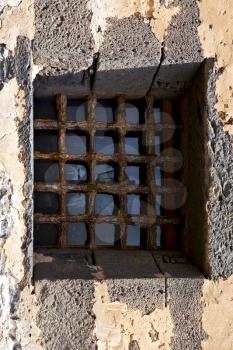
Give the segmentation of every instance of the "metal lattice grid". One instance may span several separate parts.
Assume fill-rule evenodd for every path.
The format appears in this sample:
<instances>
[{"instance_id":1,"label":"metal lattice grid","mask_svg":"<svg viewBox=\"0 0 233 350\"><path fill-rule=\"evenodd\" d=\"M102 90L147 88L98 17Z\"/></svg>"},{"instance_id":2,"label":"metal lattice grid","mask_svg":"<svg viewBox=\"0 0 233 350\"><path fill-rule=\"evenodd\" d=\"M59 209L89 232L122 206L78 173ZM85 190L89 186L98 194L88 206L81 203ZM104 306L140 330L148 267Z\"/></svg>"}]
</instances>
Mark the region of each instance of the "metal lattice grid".
<instances>
[{"instance_id":1,"label":"metal lattice grid","mask_svg":"<svg viewBox=\"0 0 233 350\"><path fill-rule=\"evenodd\" d=\"M112 106L112 121L100 120L96 113L98 102L96 96L90 95L83 102L85 106L83 112L84 116L72 114L72 108L68 108L67 101L72 106L75 100L70 100L64 95L58 95L56 99L56 117L46 110L46 102L40 101L45 112L43 116L36 110L34 123L35 165L35 182L34 186L35 202L35 246L67 248L82 246L91 248L112 246L120 248L140 247L145 249L170 249L175 248L179 239L179 227L183 224L183 219L178 210L167 210L175 200L175 196L181 189L168 186L172 174L165 174L158 185L155 170L157 166L162 170L165 164L170 164L171 170L178 160L174 155L164 156L160 155L161 142L157 143L156 136L161 135L162 146L173 147L172 135L178 126L171 122L167 115L172 116L172 105L170 101L162 101L159 107L154 108L155 103L152 97L146 98L144 102L136 100L132 103L138 104L139 116L136 123L127 116L126 112L129 102L121 96L112 101L104 100L101 105ZM108 198L113 197L114 209L111 213L98 212L98 202L101 194ZM109 242L101 242L97 233L101 234L101 227L111 231L114 226L114 239ZM98 137L111 137L113 141L113 146L101 149L96 149L96 141ZM84 204L82 210L67 210L67 201L71 201L76 206L75 194L78 194ZM84 174L82 179L70 180L66 170L78 165L78 170ZM130 201L133 196L137 199L140 207L136 213L129 211ZM127 174L137 168L139 174L138 181L131 181ZM138 144L136 152L127 149L128 140L135 142L136 138ZM76 135L85 141L75 149L75 142L71 139ZM96 169L104 165L109 170L96 176ZM163 199L163 208L157 210L157 197ZM71 243L69 237L71 231L73 237L78 237L75 242ZM161 118L156 120L155 110L161 114ZM43 205L47 200L51 205L47 208ZM35 102L35 109L39 102ZM134 235L140 238L135 240Z\"/></svg>"}]
</instances>

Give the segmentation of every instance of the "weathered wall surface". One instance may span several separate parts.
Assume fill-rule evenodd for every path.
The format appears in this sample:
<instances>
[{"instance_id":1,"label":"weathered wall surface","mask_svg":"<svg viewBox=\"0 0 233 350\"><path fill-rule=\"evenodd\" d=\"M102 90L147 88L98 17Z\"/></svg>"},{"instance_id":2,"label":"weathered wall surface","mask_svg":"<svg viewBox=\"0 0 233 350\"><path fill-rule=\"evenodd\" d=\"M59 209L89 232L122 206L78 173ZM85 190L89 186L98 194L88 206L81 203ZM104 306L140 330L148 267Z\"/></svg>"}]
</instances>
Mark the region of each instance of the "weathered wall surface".
<instances>
[{"instance_id":1,"label":"weathered wall surface","mask_svg":"<svg viewBox=\"0 0 233 350\"><path fill-rule=\"evenodd\" d=\"M30 334L34 335L34 341L37 336L37 328L34 324L32 315L26 311L36 309L36 303L29 285L32 268L31 262L32 258L32 224L32 208L31 204L32 188L31 153L31 123L32 83L30 73L32 67L31 54L31 40L34 34L33 19L33 3L29 1L6 1L1 3L1 10L0 19L1 23L0 38L1 55L0 60L0 146L1 181L0 192L1 231L0 236L1 243L0 262L0 325L0 349L32 348L37 349L37 344L30 345L31 339Z\"/></svg>"},{"instance_id":2,"label":"weathered wall surface","mask_svg":"<svg viewBox=\"0 0 233 350\"><path fill-rule=\"evenodd\" d=\"M232 298L233 292L233 280L232 276L227 279L221 279L221 278L217 281L205 281L203 292L203 299L202 301L204 306L203 311L202 323L205 331L209 337L203 341L202 346L203 350L233 350L233 316L231 311L233 307L233 302Z\"/></svg>"},{"instance_id":3,"label":"weathered wall surface","mask_svg":"<svg viewBox=\"0 0 233 350\"><path fill-rule=\"evenodd\" d=\"M233 265L232 206L233 162L231 141L233 113L233 95L232 17L231 0L166 0L156 1L104 0L54 1L30 0L0 0L0 249L0 350L20 349L24 350L65 349L79 346L83 349L123 349L233 349L232 328L232 281ZM206 57L215 58L214 65L207 74L205 115L207 119L205 147L206 231L205 261L208 261L208 272L214 277L224 276L229 278L224 280L210 281L183 272L172 264L164 266L158 257L159 274L138 280L129 276L120 279L114 276L107 277L87 260L83 270L69 280L61 276L61 268L55 279L51 280L49 265L41 266L45 274L38 279L36 294L31 283L32 267L32 82L37 73L35 88L48 93L62 90L83 93L93 90L100 92L128 92L141 97L150 90L156 97L181 95ZM60 259L53 259L53 265L73 270L71 261L64 265ZM49 327L60 328L62 334L48 332ZM76 321L70 325L70 318Z\"/></svg>"},{"instance_id":4,"label":"weathered wall surface","mask_svg":"<svg viewBox=\"0 0 233 350\"><path fill-rule=\"evenodd\" d=\"M233 17L231 0L218 0L214 2L208 1L200 1L199 4L201 24L198 29L200 39L202 43L202 47L204 51L205 57L215 57L216 59L215 65L217 69L223 68L222 69L221 73L217 79L216 84L216 96L217 98L215 107L224 122L224 130L233 135L233 98L232 100L233 94L232 80L233 72L233 44L232 40L233 34L232 24Z\"/></svg>"}]
</instances>

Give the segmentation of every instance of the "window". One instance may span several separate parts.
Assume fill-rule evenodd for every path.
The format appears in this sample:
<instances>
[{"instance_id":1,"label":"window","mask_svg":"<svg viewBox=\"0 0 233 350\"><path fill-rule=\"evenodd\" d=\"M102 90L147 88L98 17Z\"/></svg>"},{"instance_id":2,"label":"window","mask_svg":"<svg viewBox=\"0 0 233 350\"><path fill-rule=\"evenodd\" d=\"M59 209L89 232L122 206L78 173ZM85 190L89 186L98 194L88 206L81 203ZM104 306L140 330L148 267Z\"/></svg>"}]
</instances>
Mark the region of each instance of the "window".
<instances>
[{"instance_id":1,"label":"window","mask_svg":"<svg viewBox=\"0 0 233 350\"><path fill-rule=\"evenodd\" d=\"M180 131L179 125L175 125L172 117L172 103L168 101L157 102L150 98L135 100L129 100L121 96L114 99L98 99L92 95L82 99L72 98L62 95L51 98L35 98L34 129L34 204L35 212L34 243L36 247L84 247L91 248L102 247L160 249L170 249L177 248L182 230L183 218L179 209L184 201L184 190L179 181L180 158L173 149L176 138L176 133Z\"/></svg>"}]
</instances>

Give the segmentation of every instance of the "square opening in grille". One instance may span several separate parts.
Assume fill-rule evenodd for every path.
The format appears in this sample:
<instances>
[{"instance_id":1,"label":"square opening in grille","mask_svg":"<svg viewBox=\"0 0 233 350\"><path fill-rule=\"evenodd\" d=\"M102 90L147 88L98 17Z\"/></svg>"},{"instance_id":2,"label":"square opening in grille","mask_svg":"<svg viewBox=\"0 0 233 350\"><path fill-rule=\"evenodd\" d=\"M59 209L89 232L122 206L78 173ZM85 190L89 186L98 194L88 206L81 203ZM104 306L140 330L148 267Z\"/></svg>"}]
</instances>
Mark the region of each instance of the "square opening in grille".
<instances>
[{"instance_id":1,"label":"square opening in grille","mask_svg":"<svg viewBox=\"0 0 233 350\"><path fill-rule=\"evenodd\" d=\"M33 113L34 119L55 120L57 120L56 97L50 97L48 98L38 98L34 100L34 109Z\"/></svg>"},{"instance_id":2,"label":"square opening in grille","mask_svg":"<svg viewBox=\"0 0 233 350\"><path fill-rule=\"evenodd\" d=\"M34 209L35 213L54 214L58 213L59 207L59 198L58 194L50 192L34 192Z\"/></svg>"},{"instance_id":3,"label":"square opening in grille","mask_svg":"<svg viewBox=\"0 0 233 350\"><path fill-rule=\"evenodd\" d=\"M86 213L87 203L87 194L78 192L74 193L73 192L71 193L67 193L66 198L66 211L67 215L79 215L84 214Z\"/></svg>"},{"instance_id":4,"label":"square opening in grille","mask_svg":"<svg viewBox=\"0 0 233 350\"><path fill-rule=\"evenodd\" d=\"M118 211L119 205L117 198L118 197L111 194L105 193L97 193L95 199L95 211L96 215L103 215L101 216L108 215L116 215Z\"/></svg>"},{"instance_id":5,"label":"square opening in grille","mask_svg":"<svg viewBox=\"0 0 233 350\"><path fill-rule=\"evenodd\" d=\"M129 247L141 247L145 248L147 245L147 229L139 226L132 225L128 225L126 231L126 246Z\"/></svg>"},{"instance_id":6,"label":"square opening in grille","mask_svg":"<svg viewBox=\"0 0 233 350\"><path fill-rule=\"evenodd\" d=\"M58 242L58 225L54 224L42 223L44 224L35 224L34 227L34 245L36 246L40 246L53 247L57 246Z\"/></svg>"},{"instance_id":7,"label":"square opening in grille","mask_svg":"<svg viewBox=\"0 0 233 350\"><path fill-rule=\"evenodd\" d=\"M142 132L128 132L125 137L125 153L131 155L141 155L145 154L146 150L144 141L143 134Z\"/></svg>"},{"instance_id":8,"label":"square opening in grille","mask_svg":"<svg viewBox=\"0 0 233 350\"><path fill-rule=\"evenodd\" d=\"M132 164L128 162L125 170L126 176L126 181L128 184L139 185L146 185L147 181L147 172L145 171L147 167L147 165L140 164L134 163Z\"/></svg>"},{"instance_id":9,"label":"square opening in grille","mask_svg":"<svg viewBox=\"0 0 233 350\"><path fill-rule=\"evenodd\" d=\"M67 236L68 244L70 246L85 246L87 243L87 226L85 223L81 222L70 222L66 223Z\"/></svg>"},{"instance_id":10,"label":"square opening in grille","mask_svg":"<svg viewBox=\"0 0 233 350\"><path fill-rule=\"evenodd\" d=\"M144 100L127 100L125 104L125 117L126 123L133 124L144 124L146 120L146 105Z\"/></svg>"},{"instance_id":11,"label":"square opening in grille","mask_svg":"<svg viewBox=\"0 0 233 350\"><path fill-rule=\"evenodd\" d=\"M58 132L54 130L35 130L34 137L34 150L42 153L49 153L58 152Z\"/></svg>"},{"instance_id":12,"label":"square opening in grille","mask_svg":"<svg viewBox=\"0 0 233 350\"><path fill-rule=\"evenodd\" d=\"M100 100L98 101L97 101L95 109L95 118L96 122L99 122L107 124L110 123L114 123L116 119L116 115L117 105L115 100Z\"/></svg>"},{"instance_id":13,"label":"square opening in grille","mask_svg":"<svg viewBox=\"0 0 233 350\"><path fill-rule=\"evenodd\" d=\"M147 213L147 207L148 203L147 199L147 195L143 194L131 194L127 196L127 200L128 214L131 215L146 215Z\"/></svg>"},{"instance_id":14,"label":"square opening in grille","mask_svg":"<svg viewBox=\"0 0 233 350\"><path fill-rule=\"evenodd\" d=\"M174 173L179 174L176 170L177 155L171 152L163 153L173 146L174 123L170 122L167 116L168 104L171 111L171 102L153 102L153 99L128 100L121 96L110 100L97 98L91 95L81 99L60 95L50 100L49 111L43 105L47 100L40 100L35 103L39 110L35 114L34 126L35 134L34 172L35 188L35 212L34 216L35 226L35 237L34 241L36 246L65 248L70 247L86 247L91 248L104 247L156 249L176 248L179 241L179 233L182 229L183 219L178 208L184 195L179 186L171 186L170 179L174 179ZM162 108L166 109L166 119Z\"/></svg>"},{"instance_id":15,"label":"square opening in grille","mask_svg":"<svg viewBox=\"0 0 233 350\"><path fill-rule=\"evenodd\" d=\"M65 164L64 171L65 179L67 183L74 184L78 184L87 183L89 174L88 164L84 162L76 161L67 161Z\"/></svg>"},{"instance_id":16,"label":"square opening in grille","mask_svg":"<svg viewBox=\"0 0 233 350\"><path fill-rule=\"evenodd\" d=\"M58 161L37 159L34 163L34 180L36 183L41 182L50 183L54 183L59 182L60 173L59 168L59 163Z\"/></svg>"},{"instance_id":17,"label":"square opening in grille","mask_svg":"<svg viewBox=\"0 0 233 350\"><path fill-rule=\"evenodd\" d=\"M94 146L95 152L105 154L111 154L118 153L118 148L119 140L118 135L116 132L106 131L97 131L95 135L94 142Z\"/></svg>"},{"instance_id":18,"label":"square opening in grille","mask_svg":"<svg viewBox=\"0 0 233 350\"><path fill-rule=\"evenodd\" d=\"M110 223L99 223L95 225L95 238L97 246L112 246L116 245L118 240L119 240L120 230L120 229L119 225L115 225Z\"/></svg>"},{"instance_id":19,"label":"square opening in grille","mask_svg":"<svg viewBox=\"0 0 233 350\"><path fill-rule=\"evenodd\" d=\"M67 101L67 120L70 121L77 122L81 122L87 120L88 110L88 104L86 100L81 100L68 98Z\"/></svg>"},{"instance_id":20,"label":"square opening in grille","mask_svg":"<svg viewBox=\"0 0 233 350\"><path fill-rule=\"evenodd\" d=\"M119 182L119 167L117 163L111 162L97 162L95 166L94 173L96 183L104 183Z\"/></svg>"},{"instance_id":21,"label":"square opening in grille","mask_svg":"<svg viewBox=\"0 0 233 350\"><path fill-rule=\"evenodd\" d=\"M66 151L68 154L75 155L83 155L87 153L88 149L88 135L86 132L82 131L67 131L65 137L65 141Z\"/></svg>"}]
</instances>

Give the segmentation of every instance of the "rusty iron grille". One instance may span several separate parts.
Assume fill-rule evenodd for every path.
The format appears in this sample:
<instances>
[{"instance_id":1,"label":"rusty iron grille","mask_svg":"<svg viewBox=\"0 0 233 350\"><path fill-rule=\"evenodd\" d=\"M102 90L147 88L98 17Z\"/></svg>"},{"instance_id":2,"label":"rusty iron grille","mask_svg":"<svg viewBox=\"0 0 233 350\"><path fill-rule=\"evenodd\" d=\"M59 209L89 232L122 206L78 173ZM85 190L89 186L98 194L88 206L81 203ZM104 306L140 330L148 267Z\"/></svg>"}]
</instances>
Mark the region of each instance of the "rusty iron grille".
<instances>
[{"instance_id":1,"label":"rusty iron grille","mask_svg":"<svg viewBox=\"0 0 233 350\"><path fill-rule=\"evenodd\" d=\"M161 115L161 120L155 122L155 102L152 97L144 98L144 120L133 123L126 118L127 99L121 96L112 101L115 105L114 119L110 122L96 120L96 107L99 100L92 94L82 100L86 107L86 120L72 119L67 118L67 105L69 98L64 95L59 95L54 98L55 117L51 118L48 112L47 117L39 115L35 98L34 135L34 160L35 164L34 201L35 205L34 224L34 241L35 246L63 248L72 247L84 247L93 249L99 247L158 249L172 249L177 247L183 220L179 210L170 209L180 189L176 187L169 187L169 181L173 175L172 170L178 160L172 153L165 155L156 153L156 140L155 135L162 135L163 147L173 148L173 131L179 127L165 117L172 114L172 104L169 100L160 102L157 109ZM81 153L68 151L67 140L69 133L78 135L84 138L85 149ZM98 212L98 204L101 200L96 204L98 194L111 195L114 203L114 210L110 213ZM114 152L95 151L96 136L104 137L111 136L114 143ZM83 211L69 212L67 208L67 200L71 195L74 205L77 193L85 202ZM85 169L85 179L67 180L66 167L74 167L78 165L80 170ZM135 137L141 145L139 152L128 152L126 148L127 137ZM141 181L131 181L126 171L130 166L137 167L140 171ZM129 213L129 199L131 195L135 195L139 201L140 210L136 213ZM95 169L98 164L111 164L110 170L100 173L97 177ZM163 211L156 212L156 196L162 196L163 202ZM56 170L58 175L42 177L50 165ZM155 170L159 166L163 175L161 183L157 184ZM50 204L50 209L43 210L44 201ZM163 168L167 163L170 167L169 175ZM46 111L46 99L43 103L43 110ZM50 145L50 149L45 149L46 144ZM47 139L39 138L47 134ZM105 100L111 104L111 100Z\"/></svg>"}]
</instances>

